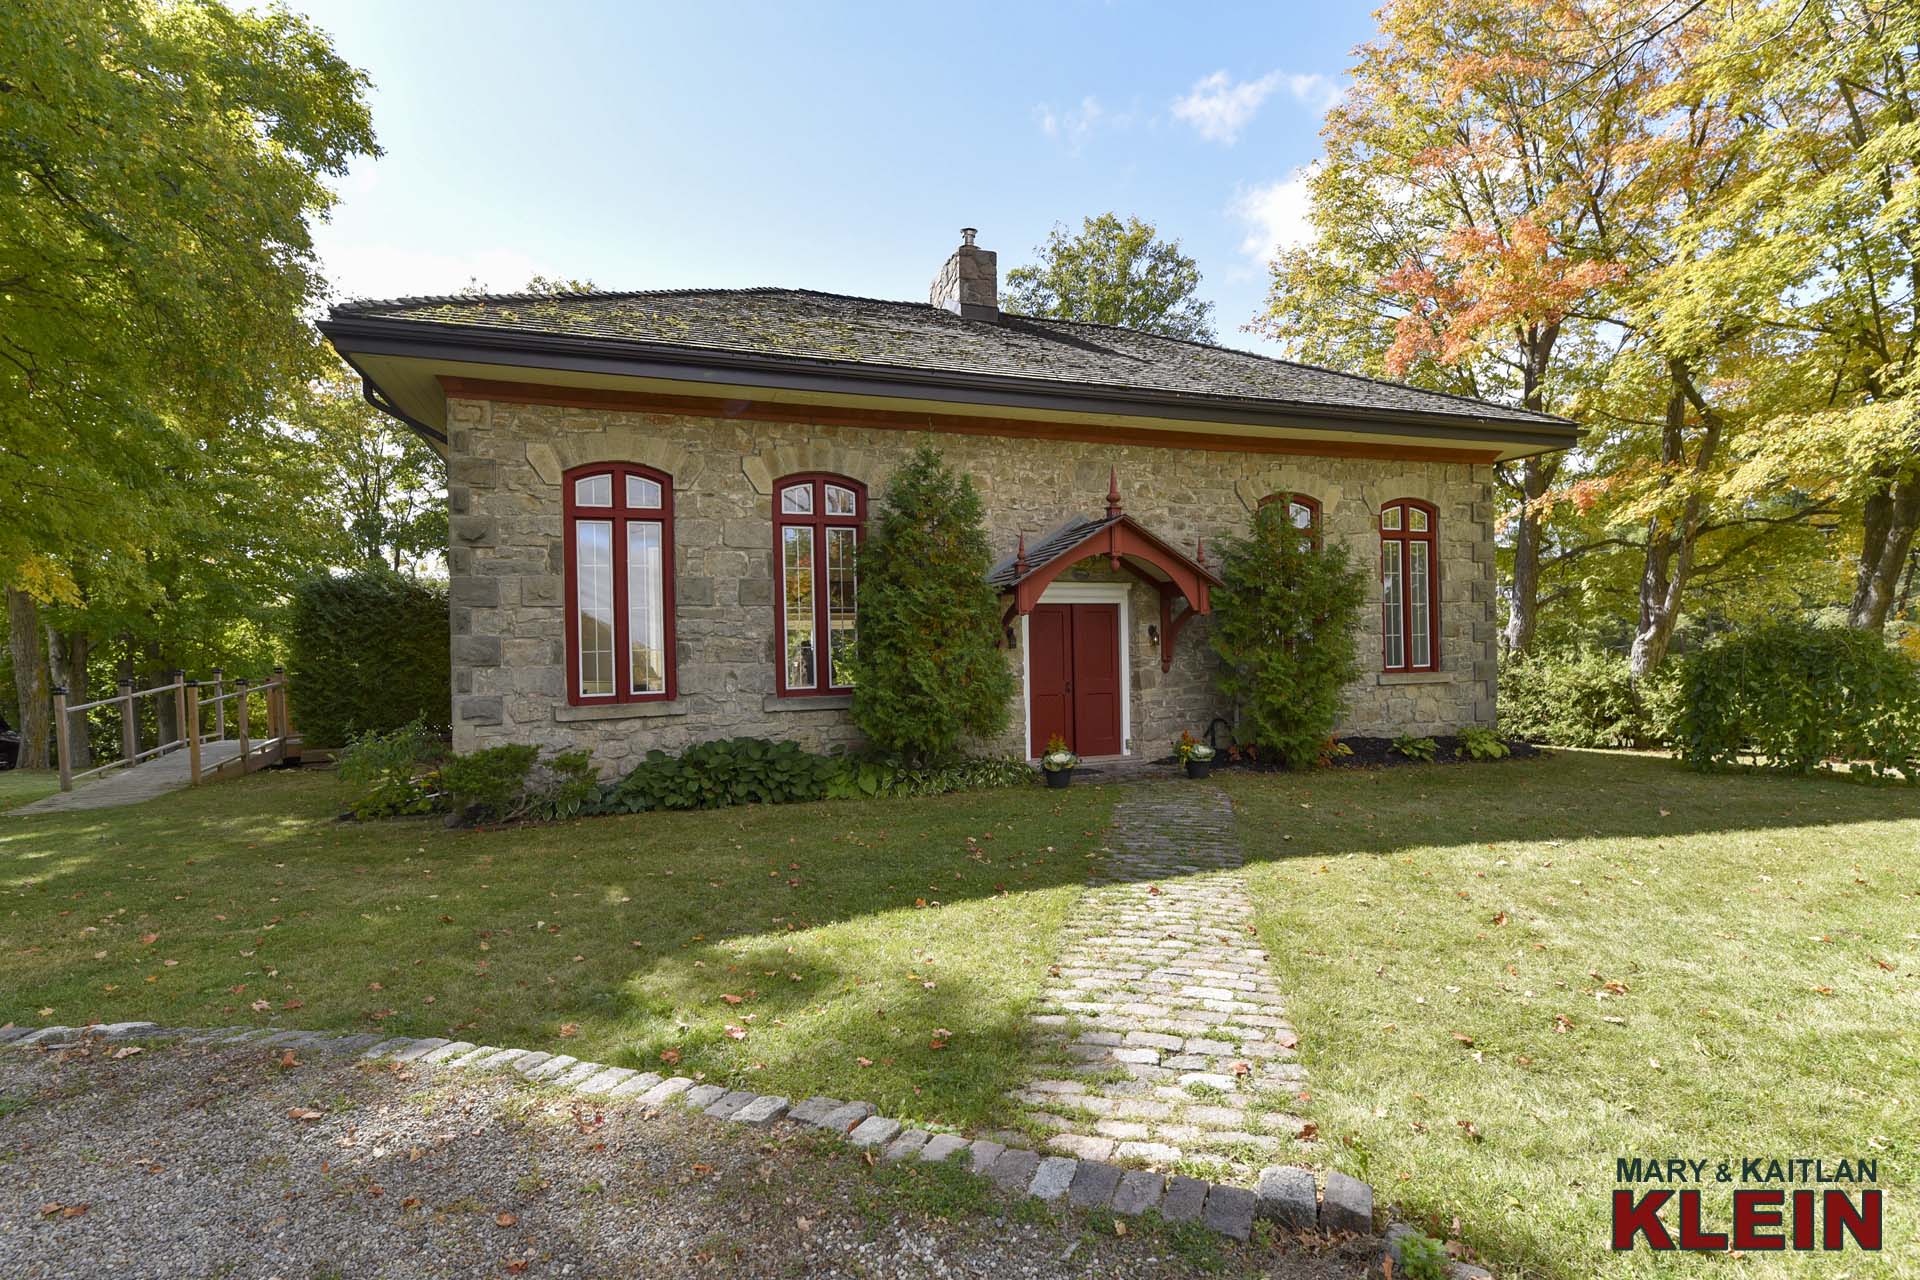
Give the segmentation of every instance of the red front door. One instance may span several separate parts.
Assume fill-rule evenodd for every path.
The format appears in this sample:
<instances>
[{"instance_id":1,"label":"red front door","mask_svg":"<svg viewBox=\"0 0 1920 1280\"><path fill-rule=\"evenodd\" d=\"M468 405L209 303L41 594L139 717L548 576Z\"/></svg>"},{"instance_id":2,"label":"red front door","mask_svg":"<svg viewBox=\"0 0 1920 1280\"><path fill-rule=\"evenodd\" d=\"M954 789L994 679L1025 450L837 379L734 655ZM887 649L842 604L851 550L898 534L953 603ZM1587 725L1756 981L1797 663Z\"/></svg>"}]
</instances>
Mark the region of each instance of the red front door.
<instances>
[{"instance_id":1,"label":"red front door","mask_svg":"<svg viewBox=\"0 0 1920 1280\"><path fill-rule=\"evenodd\" d=\"M1119 659L1119 610L1116 604L1036 605L1028 620L1028 665L1030 712L1030 752L1038 757L1056 734L1081 756L1119 755L1121 748L1121 708L1125 690Z\"/></svg>"}]
</instances>

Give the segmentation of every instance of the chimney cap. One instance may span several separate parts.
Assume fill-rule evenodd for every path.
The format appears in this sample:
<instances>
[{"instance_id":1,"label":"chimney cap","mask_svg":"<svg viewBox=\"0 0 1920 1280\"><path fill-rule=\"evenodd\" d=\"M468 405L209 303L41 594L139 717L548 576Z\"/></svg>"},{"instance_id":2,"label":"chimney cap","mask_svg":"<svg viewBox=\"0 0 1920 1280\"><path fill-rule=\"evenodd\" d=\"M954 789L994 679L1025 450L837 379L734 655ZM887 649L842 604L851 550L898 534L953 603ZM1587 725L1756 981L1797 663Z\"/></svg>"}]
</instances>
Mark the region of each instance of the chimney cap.
<instances>
[{"instance_id":1,"label":"chimney cap","mask_svg":"<svg viewBox=\"0 0 1920 1280\"><path fill-rule=\"evenodd\" d=\"M973 246L978 233L977 228L969 227L963 227L961 230L964 246Z\"/></svg>"}]
</instances>

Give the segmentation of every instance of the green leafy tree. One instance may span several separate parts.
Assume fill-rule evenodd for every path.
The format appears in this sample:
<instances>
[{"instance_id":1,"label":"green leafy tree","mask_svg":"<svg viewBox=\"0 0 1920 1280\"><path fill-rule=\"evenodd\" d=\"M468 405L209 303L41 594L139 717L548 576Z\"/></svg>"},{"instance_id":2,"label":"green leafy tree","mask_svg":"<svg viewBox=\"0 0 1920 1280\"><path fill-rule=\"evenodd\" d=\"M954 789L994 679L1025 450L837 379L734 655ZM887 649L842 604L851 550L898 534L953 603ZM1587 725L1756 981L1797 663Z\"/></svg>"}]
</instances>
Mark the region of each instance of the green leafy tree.
<instances>
[{"instance_id":1,"label":"green leafy tree","mask_svg":"<svg viewBox=\"0 0 1920 1280\"><path fill-rule=\"evenodd\" d=\"M397 573L437 566L446 549L448 533L444 460L417 434L365 403L357 378L342 374L315 382L296 427L332 469L327 491L352 544L352 555L358 561L384 564Z\"/></svg>"},{"instance_id":2,"label":"green leafy tree","mask_svg":"<svg viewBox=\"0 0 1920 1280\"><path fill-rule=\"evenodd\" d=\"M249 452L270 433L288 398L319 368L319 344L306 318L325 290L308 229L335 201L325 179L344 174L352 157L375 153L363 75L337 57L323 32L281 7L236 13L213 0L32 0L0 21L0 170L9 176L0 199L0 485L0 576L7 583L18 683L28 720L45 722L25 701L46 683L28 668L42 658L22 649L44 602L83 603L81 572L105 563L119 576L165 558L178 535L197 526L188 479L225 451ZM26 763L43 762L38 740L28 742Z\"/></svg>"},{"instance_id":3,"label":"green leafy tree","mask_svg":"<svg viewBox=\"0 0 1920 1280\"><path fill-rule=\"evenodd\" d=\"M1782 5L1746 1L1713 18L1711 43L1695 62L1686 90L1698 98L1721 102L1746 125L1742 141L1751 158L1725 198L1701 213L1692 237L1701 247L1685 292L1669 299L1667 325L1707 329L1730 313L1743 315L1785 340L1780 366L1799 398L1779 397L1734 480L1736 497L1797 488L1840 505L1850 525L1844 547L1853 580L1844 600L1850 626L1877 632L1909 602L1916 529L1920 529L1920 7L1883 0L1828 0Z\"/></svg>"},{"instance_id":4,"label":"green leafy tree","mask_svg":"<svg viewBox=\"0 0 1920 1280\"><path fill-rule=\"evenodd\" d=\"M1344 688L1358 675L1355 628L1364 598L1364 576L1351 565L1345 548L1334 544L1316 548L1311 532L1296 528L1287 517L1288 503L1282 499L1261 505L1247 537L1227 539L1221 547L1223 585L1213 591L1214 619L1211 642L1221 661L1215 684L1237 710L1237 737L1295 769L1316 765L1340 715Z\"/></svg>"},{"instance_id":5,"label":"green leafy tree","mask_svg":"<svg viewBox=\"0 0 1920 1280\"><path fill-rule=\"evenodd\" d=\"M1202 277L1193 258L1181 253L1179 240L1159 240L1155 226L1130 216L1124 223L1112 212L1086 218L1078 235L1057 223L1046 243L1036 248L1037 263L1014 268L1007 275L1003 309L1013 313L1119 326L1181 339L1212 341L1216 337L1212 324L1213 304L1197 296Z\"/></svg>"},{"instance_id":6,"label":"green leafy tree","mask_svg":"<svg viewBox=\"0 0 1920 1280\"><path fill-rule=\"evenodd\" d=\"M923 446L893 475L858 554L859 614L854 663L853 719L871 745L921 764L957 753L964 738L987 738L1003 730L1016 684L999 642L999 600L986 578L992 559L980 500L969 478L948 467L936 450Z\"/></svg>"}]
</instances>

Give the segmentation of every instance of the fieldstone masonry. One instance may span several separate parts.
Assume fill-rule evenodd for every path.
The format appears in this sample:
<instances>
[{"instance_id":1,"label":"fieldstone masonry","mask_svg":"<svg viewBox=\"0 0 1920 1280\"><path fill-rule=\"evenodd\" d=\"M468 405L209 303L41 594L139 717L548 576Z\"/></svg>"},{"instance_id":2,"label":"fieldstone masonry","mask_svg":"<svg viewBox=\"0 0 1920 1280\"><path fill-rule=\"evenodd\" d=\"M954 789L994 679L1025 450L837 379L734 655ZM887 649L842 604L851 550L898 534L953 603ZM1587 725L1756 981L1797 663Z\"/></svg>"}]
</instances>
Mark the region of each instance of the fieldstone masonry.
<instances>
[{"instance_id":1,"label":"fieldstone masonry","mask_svg":"<svg viewBox=\"0 0 1920 1280\"><path fill-rule=\"evenodd\" d=\"M1084 1159L1169 1168L1207 1166L1218 1180L1251 1181L1255 1170L1295 1152L1303 1122L1294 1112L1305 1074L1295 1055L1296 1038L1252 929L1230 801L1215 788L1189 783L1145 789L1117 807L1105 864L1066 922L1064 946L1033 1020L1043 1061L1026 1087L1013 1094L1035 1126L1052 1131L1049 1148Z\"/></svg>"},{"instance_id":2,"label":"fieldstone masonry","mask_svg":"<svg viewBox=\"0 0 1920 1280\"><path fill-rule=\"evenodd\" d=\"M454 742L460 752L511 741L591 749L602 773L622 772L650 747L677 750L697 741L740 734L791 739L818 750L854 741L844 699L781 699L775 696L772 503L777 480L802 470L847 475L879 497L892 470L917 446L931 443L971 477L983 496L996 552L1010 554L1023 531L1031 542L1075 514L1096 516L1104 504L1109 467L1117 468L1125 509L1168 542L1188 550L1243 531L1262 497L1286 490L1320 500L1326 539L1347 545L1378 598L1376 513L1381 503L1410 496L1435 504L1439 514L1441 671L1427 675L1366 674L1349 689L1344 733L1441 733L1493 723L1495 660L1492 476L1487 465L1342 459L1019 439L890 429L788 424L455 399L449 401L449 480ZM599 462L637 462L674 477L678 698L671 702L577 709L566 704L562 476L569 468ZM1132 751L1160 756L1183 729L1201 733L1223 708L1213 691L1207 618L1184 629L1167 673L1147 632L1159 622L1157 596L1136 583L1130 597ZM1024 707L1016 701L1006 733L981 749L1024 755ZM1380 652L1378 604L1363 611L1359 643L1364 666ZM1104 564L1088 561L1062 580L1108 579Z\"/></svg>"}]
</instances>

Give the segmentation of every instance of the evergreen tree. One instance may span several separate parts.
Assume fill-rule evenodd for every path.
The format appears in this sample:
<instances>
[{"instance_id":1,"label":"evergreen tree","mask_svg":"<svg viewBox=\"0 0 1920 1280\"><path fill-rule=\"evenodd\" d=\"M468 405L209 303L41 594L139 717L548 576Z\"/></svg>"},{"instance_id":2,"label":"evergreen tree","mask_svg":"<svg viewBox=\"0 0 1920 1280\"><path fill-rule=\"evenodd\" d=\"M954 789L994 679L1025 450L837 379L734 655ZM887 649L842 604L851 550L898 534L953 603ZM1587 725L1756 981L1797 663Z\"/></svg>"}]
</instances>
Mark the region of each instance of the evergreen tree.
<instances>
[{"instance_id":1,"label":"evergreen tree","mask_svg":"<svg viewBox=\"0 0 1920 1280\"><path fill-rule=\"evenodd\" d=\"M924 446L894 475L858 555L859 609L852 717L871 745L919 764L956 753L964 737L986 738L1004 729L1015 682L999 646L999 602L986 577L992 559L979 498L970 480L947 467L938 451Z\"/></svg>"},{"instance_id":2,"label":"evergreen tree","mask_svg":"<svg viewBox=\"0 0 1920 1280\"><path fill-rule=\"evenodd\" d=\"M1238 709L1237 737L1295 769L1315 765L1339 718L1344 687L1359 674L1353 634L1364 595L1362 574L1351 566L1345 547L1316 545L1311 531L1296 528L1287 517L1289 504L1283 497L1258 509L1250 536L1227 540L1221 548L1223 585L1213 591L1214 619L1211 642L1221 661L1216 686Z\"/></svg>"}]
</instances>

